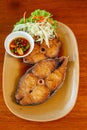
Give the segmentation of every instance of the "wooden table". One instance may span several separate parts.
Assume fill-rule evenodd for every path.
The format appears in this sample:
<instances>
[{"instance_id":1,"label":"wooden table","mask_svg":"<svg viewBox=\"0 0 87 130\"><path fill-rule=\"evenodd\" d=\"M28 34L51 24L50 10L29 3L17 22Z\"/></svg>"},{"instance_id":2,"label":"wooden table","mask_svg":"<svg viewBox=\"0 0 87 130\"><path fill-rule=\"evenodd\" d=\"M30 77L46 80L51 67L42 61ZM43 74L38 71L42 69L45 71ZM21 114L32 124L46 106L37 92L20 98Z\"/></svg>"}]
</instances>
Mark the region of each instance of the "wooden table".
<instances>
[{"instance_id":1,"label":"wooden table","mask_svg":"<svg viewBox=\"0 0 87 130\"><path fill-rule=\"evenodd\" d=\"M87 0L59 0L40 0L42 1L36 0L10 0L0 0L0 129L7 130L23 130L27 129L32 130L44 130L42 129L49 130L75 130L87 130ZM11 31L15 22L19 20L22 16L25 10L26 12L27 10L27 17L33 11L38 8L47 10L48 11L52 13L55 19L64 23L70 27L73 31L74 32L77 39L79 52L80 66L80 74L79 91L77 101L72 111L66 116L61 119L55 121L49 122L37 122L27 121L19 118L12 114L7 108L4 102L2 90L2 75L4 56L5 51L4 48L3 43L5 38Z\"/></svg>"}]
</instances>

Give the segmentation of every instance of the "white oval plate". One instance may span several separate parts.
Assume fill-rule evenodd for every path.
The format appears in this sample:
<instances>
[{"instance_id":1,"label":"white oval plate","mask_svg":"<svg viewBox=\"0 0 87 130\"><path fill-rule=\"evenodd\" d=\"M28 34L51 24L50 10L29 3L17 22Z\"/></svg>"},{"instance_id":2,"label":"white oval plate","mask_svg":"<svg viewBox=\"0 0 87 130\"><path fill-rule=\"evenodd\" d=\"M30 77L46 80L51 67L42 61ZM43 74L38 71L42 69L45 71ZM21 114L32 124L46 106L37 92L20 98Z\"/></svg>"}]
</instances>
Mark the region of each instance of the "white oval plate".
<instances>
[{"instance_id":1,"label":"white oval plate","mask_svg":"<svg viewBox=\"0 0 87 130\"><path fill-rule=\"evenodd\" d=\"M21 106L15 103L14 98L14 93L16 88L16 84L20 76L20 67L23 71L24 70L24 66L20 60L12 57L5 53L4 63L3 72L3 94L5 102L8 108L11 112L17 116L26 120L37 121L43 122L46 121L50 121L58 119L63 117L71 111L76 101L77 96L78 92L79 76L79 64L78 51L76 39L71 29L64 24L60 22L58 22L58 30L57 30L59 37L62 42L62 46L63 52L65 56L69 56L69 60L68 67L65 80L63 86L59 91L55 93L56 94L44 103L39 105L33 106Z\"/></svg>"}]
</instances>

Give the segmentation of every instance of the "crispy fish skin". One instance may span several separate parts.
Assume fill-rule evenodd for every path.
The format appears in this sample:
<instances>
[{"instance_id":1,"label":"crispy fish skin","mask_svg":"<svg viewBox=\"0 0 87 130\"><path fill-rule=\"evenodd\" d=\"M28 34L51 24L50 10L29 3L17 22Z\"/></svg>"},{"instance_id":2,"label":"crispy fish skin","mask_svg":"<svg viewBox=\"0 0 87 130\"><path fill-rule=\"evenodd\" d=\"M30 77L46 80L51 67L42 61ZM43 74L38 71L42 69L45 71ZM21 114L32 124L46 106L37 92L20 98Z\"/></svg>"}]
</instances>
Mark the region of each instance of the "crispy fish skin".
<instances>
[{"instance_id":1,"label":"crispy fish skin","mask_svg":"<svg viewBox=\"0 0 87 130\"><path fill-rule=\"evenodd\" d=\"M47 46L45 42L45 40L42 44L36 43L35 44L34 50L31 52L32 53L27 56L23 58L23 62L25 63L34 64L44 59L49 58L53 58L57 57L61 46L61 42L56 38L49 40L49 43L50 47Z\"/></svg>"},{"instance_id":2,"label":"crispy fish skin","mask_svg":"<svg viewBox=\"0 0 87 130\"><path fill-rule=\"evenodd\" d=\"M39 78L37 77L32 73L28 73L26 76L22 77L19 83L17 91L15 95L16 101L17 103L21 105L34 104L38 104L42 102L48 97L49 97L50 93L49 89L45 86L45 83L41 84L38 83Z\"/></svg>"},{"instance_id":3,"label":"crispy fish skin","mask_svg":"<svg viewBox=\"0 0 87 130\"><path fill-rule=\"evenodd\" d=\"M65 78L67 66L68 61L68 57L59 57L61 58L51 59L46 59L39 62L31 68L23 75L18 84L18 86L17 90L15 94L16 102L21 105L34 105L42 103L52 96L52 94L54 94L57 89L62 85Z\"/></svg>"},{"instance_id":4,"label":"crispy fish skin","mask_svg":"<svg viewBox=\"0 0 87 130\"><path fill-rule=\"evenodd\" d=\"M63 81L65 77L67 66L68 60L69 59L65 57L61 57L59 60L61 61L59 61L61 65L56 69L54 69L56 70L47 77L45 83L46 81L46 85L50 90L52 92L56 90L58 86L60 86Z\"/></svg>"},{"instance_id":5,"label":"crispy fish skin","mask_svg":"<svg viewBox=\"0 0 87 130\"><path fill-rule=\"evenodd\" d=\"M42 53L40 51L40 45L39 44L35 44L33 51L27 56L24 58L23 59L24 64L25 63L34 64L40 61L41 60L46 59L46 56Z\"/></svg>"},{"instance_id":6,"label":"crispy fish skin","mask_svg":"<svg viewBox=\"0 0 87 130\"><path fill-rule=\"evenodd\" d=\"M31 105L43 103L42 102L47 99L48 96L49 98L50 93L48 88L44 85L39 86L38 84L32 91L33 92L27 93L26 92L26 96L23 97L21 101L20 99L20 105L26 105L31 104Z\"/></svg>"},{"instance_id":7,"label":"crispy fish skin","mask_svg":"<svg viewBox=\"0 0 87 130\"><path fill-rule=\"evenodd\" d=\"M41 63L35 65L34 69L32 71L34 74L35 75L40 78L46 78L55 68L56 63L55 60L51 60L53 59L49 60L45 60L39 62Z\"/></svg>"},{"instance_id":8,"label":"crispy fish skin","mask_svg":"<svg viewBox=\"0 0 87 130\"><path fill-rule=\"evenodd\" d=\"M26 98L27 99L26 97L28 97L28 103L30 103L31 102L31 99L29 98L29 96L28 96L30 92L33 90L33 88L36 86L36 83L37 83L37 77L33 75L33 73L29 73L27 75L21 78L21 80L19 82L18 88L15 97L17 100L18 103L20 101L20 99L23 99L24 98L25 99ZM24 97L25 97L25 98Z\"/></svg>"},{"instance_id":9,"label":"crispy fish skin","mask_svg":"<svg viewBox=\"0 0 87 130\"><path fill-rule=\"evenodd\" d=\"M50 46L47 50L46 52L46 56L50 58L54 58L54 57L58 56L59 51L61 46L61 42L59 41L57 40L59 39L55 39L48 41L50 42Z\"/></svg>"}]
</instances>

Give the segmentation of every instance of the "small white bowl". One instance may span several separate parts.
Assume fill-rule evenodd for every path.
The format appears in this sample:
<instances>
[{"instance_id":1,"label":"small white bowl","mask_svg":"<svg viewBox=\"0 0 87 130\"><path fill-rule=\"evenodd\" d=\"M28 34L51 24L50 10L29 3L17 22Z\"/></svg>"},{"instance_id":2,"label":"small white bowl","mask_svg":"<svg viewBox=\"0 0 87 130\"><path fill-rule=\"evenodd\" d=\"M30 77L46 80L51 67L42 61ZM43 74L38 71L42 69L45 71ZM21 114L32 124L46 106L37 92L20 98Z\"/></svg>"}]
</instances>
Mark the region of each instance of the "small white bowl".
<instances>
[{"instance_id":1,"label":"small white bowl","mask_svg":"<svg viewBox=\"0 0 87 130\"><path fill-rule=\"evenodd\" d=\"M32 51L34 47L34 39L31 37L32 36L27 33L22 31L15 31L17 32L13 32L8 35L5 40L4 45L6 52L12 56L18 58L22 58L30 54ZM30 48L28 52L24 55L20 56L14 54L10 51L10 47L9 47L12 40L16 38L19 38L17 37L21 37L26 39L30 44Z\"/></svg>"}]
</instances>

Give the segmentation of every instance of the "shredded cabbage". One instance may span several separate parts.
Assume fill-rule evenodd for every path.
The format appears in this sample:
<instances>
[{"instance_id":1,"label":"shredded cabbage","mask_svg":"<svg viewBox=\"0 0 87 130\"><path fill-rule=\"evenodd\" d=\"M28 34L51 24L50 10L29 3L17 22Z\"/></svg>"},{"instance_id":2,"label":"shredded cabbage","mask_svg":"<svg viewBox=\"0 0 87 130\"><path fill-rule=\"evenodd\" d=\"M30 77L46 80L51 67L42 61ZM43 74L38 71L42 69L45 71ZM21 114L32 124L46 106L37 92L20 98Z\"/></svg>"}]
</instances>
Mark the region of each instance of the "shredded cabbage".
<instances>
[{"instance_id":1,"label":"shredded cabbage","mask_svg":"<svg viewBox=\"0 0 87 130\"><path fill-rule=\"evenodd\" d=\"M51 16L52 15L48 12L47 11L38 9L31 13L31 16L28 18L26 18L26 23L24 23L24 19L22 18L19 22L18 21L14 27L13 31L24 31L28 33L34 38L35 42L40 42L41 44L44 40L45 41L47 46L49 47L49 39L53 39L56 35L56 30L55 32L57 25L57 21L52 19ZM42 17L42 21L39 22L39 19L40 21Z\"/></svg>"}]
</instances>

